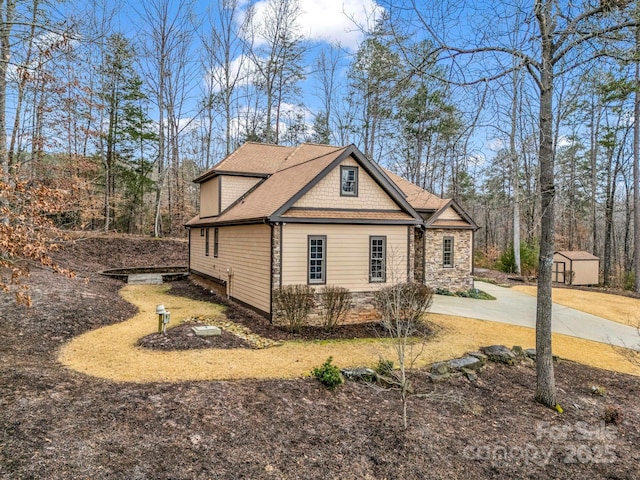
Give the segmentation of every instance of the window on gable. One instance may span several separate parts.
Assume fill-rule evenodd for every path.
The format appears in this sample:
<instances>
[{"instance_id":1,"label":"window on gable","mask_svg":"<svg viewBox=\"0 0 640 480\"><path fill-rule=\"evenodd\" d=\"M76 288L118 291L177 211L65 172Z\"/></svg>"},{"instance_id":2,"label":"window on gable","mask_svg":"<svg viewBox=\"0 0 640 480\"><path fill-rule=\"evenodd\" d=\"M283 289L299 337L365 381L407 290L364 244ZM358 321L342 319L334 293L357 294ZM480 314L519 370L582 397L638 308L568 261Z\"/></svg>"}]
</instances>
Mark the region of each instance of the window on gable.
<instances>
[{"instance_id":1,"label":"window on gable","mask_svg":"<svg viewBox=\"0 0 640 480\"><path fill-rule=\"evenodd\" d=\"M210 234L210 230L211 229L207 228L205 230L205 256L209 256L209 252Z\"/></svg>"},{"instance_id":2,"label":"window on gable","mask_svg":"<svg viewBox=\"0 0 640 480\"><path fill-rule=\"evenodd\" d=\"M454 266L454 241L453 237L444 237L443 242L443 267L450 268Z\"/></svg>"},{"instance_id":3,"label":"window on gable","mask_svg":"<svg viewBox=\"0 0 640 480\"><path fill-rule=\"evenodd\" d=\"M341 166L341 196L358 196L358 168L351 166Z\"/></svg>"},{"instance_id":4,"label":"window on gable","mask_svg":"<svg viewBox=\"0 0 640 480\"><path fill-rule=\"evenodd\" d=\"M370 267L369 280L371 282L386 282L386 237L382 236L372 236L370 239L370 259L369 263Z\"/></svg>"},{"instance_id":5,"label":"window on gable","mask_svg":"<svg viewBox=\"0 0 640 480\"><path fill-rule=\"evenodd\" d=\"M216 228L214 228L214 243L213 256L217 258L218 257L219 247L219 230L216 226Z\"/></svg>"},{"instance_id":6,"label":"window on gable","mask_svg":"<svg viewBox=\"0 0 640 480\"><path fill-rule=\"evenodd\" d=\"M308 283L313 284L324 284L326 276L326 236L308 236Z\"/></svg>"}]
</instances>

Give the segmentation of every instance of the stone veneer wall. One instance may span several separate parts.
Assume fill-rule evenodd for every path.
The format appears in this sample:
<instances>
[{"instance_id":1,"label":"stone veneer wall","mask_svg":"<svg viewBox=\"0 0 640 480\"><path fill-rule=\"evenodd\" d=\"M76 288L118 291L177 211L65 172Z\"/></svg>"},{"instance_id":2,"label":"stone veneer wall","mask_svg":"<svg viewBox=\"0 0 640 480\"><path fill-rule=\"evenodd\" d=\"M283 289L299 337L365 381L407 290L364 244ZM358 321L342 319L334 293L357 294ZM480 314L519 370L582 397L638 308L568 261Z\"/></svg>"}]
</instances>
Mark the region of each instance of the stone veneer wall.
<instances>
[{"instance_id":1,"label":"stone veneer wall","mask_svg":"<svg viewBox=\"0 0 640 480\"><path fill-rule=\"evenodd\" d=\"M471 230L433 229L427 229L425 233L425 260L424 283L433 288L441 288L453 291L465 290L473 288L472 265L472 256L473 252L472 243L473 235ZM454 266L445 268L443 264L443 237L454 237Z\"/></svg>"},{"instance_id":2,"label":"stone veneer wall","mask_svg":"<svg viewBox=\"0 0 640 480\"><path fill-rule=\"evenodd\" d=\"M374 292L351 292L351 301L349 309L338 324L349 324L373 322L380 319L379 314L374 305ZM309 325L322 326L321 308L320 306L319 295L316 295L316 306L309 316L308 321ZM320 291L319 288L315 290Z\"/></svg>"},{"instance_id":3,"label":"stone veneer wall","mask_svg":"<svg viewBox=\"0 0 640 480\"><path fill-rule=\"evenodd\" d=\"M282 228L282 224L272 225L271 248L271 285L272 291L281 287L281 280L282 264L281 260Z\"/></svg>"},{"instance_id":4,"label":"stone veneer wall","mask_svg":"<svg viewBox=\"0 0 640 480\"><path fill-rule=\"evenodd\" d=\"M418 283L424 283L424 264L425 258L424 245L424 230L420 228L414 228L414 239L413 243L414 249L413 248L414 262L414 281Z\"/></svg>"},{"instance_id":5,"label":"stone veneer wall","mask_svg":"<svg viewBox=\"0 0 640 480\"><path fill-rule=\"evenodd\" d=\"M416 255L415 246L415 230L418 229L414 226L408 226L408 238L407 242L408 248L407 257L407 275L406 282L415 282L415 253Z\"/></svg>"}]
</instances>

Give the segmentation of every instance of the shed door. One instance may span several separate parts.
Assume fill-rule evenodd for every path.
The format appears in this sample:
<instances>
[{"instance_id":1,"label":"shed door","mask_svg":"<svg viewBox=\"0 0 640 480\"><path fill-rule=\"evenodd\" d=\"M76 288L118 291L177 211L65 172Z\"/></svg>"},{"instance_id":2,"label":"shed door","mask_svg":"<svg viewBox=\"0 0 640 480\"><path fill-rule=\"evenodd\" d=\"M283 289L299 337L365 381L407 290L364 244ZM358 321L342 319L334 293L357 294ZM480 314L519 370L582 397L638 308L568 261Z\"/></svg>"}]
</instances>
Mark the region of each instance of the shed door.
<instances>
[{"instance_id":1,"label":"shed door","mask_svg":"<svg viewBox=\"0 0 640 480\"><path fill-rule=\"evenodd\" d=\"M553 281L556 282L561 283L565 283L565 263L563 262L554 262L553 275Z\"/></svg>"}]
</instances>

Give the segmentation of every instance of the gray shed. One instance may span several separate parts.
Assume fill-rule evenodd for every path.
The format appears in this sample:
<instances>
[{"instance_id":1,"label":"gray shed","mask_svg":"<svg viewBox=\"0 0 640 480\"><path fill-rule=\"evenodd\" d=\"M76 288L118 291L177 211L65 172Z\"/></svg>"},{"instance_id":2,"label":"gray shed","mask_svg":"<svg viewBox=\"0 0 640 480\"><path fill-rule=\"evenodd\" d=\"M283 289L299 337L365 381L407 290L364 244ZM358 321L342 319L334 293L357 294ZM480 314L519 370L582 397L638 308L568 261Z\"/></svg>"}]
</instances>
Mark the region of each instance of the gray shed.
<instances>
[{"instance_id":1,"label":"gray shed","mask_svg":"<svg viewBox=\"0 0 640 480\"><path fill-rule=\"evenodd\" d=\"M555 251L553 258L553 274L552 281L572 285L597 285L599 282L599 258L585 251Z\"/></svg>"}]
</instances>

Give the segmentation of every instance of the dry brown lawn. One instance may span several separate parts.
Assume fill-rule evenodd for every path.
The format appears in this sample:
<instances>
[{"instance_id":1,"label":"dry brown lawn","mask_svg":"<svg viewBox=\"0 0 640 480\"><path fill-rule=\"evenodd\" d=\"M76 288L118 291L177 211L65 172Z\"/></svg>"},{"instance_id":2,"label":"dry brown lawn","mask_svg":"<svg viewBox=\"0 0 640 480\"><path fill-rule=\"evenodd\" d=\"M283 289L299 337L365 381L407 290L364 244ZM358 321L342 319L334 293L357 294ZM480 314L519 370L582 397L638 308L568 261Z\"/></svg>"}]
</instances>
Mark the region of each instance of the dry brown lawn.
<instances>
[{"instance_id":1,"label":"dry brown lawn","mask_svg":"<svg viewBox=\"0 0 640 480\"><path fill-rule=\"evenodd\" d=\"M163 352L143 349L137 346L137 340L157 329L155 310L156 304L164 304L171 312L174 326L184 319L199 316L219 320L223 313L222 307L209 303L168 295L166 286L126 286L120 291L123 298L139 307L139 313L127 321L93 330L74 338L61 349L59 359L65 366L86 374L119 382L171 382L193 380L292 378L304 376L331 356L339 367L373 365L381 358L394 359L392 347L388 341L379 339L309 342L285 342L280 346L258 350L240 349L213 349ZM484 345L494 344L534 346L535 336L533 329L477 320L433 314L429 318L438 326L435 338L431 339L417 361L417 365L425 365L437 361L453 358ZM554 334L554 353L563 358L605 369L640 375L640 369L623 358L608 345Z\"/></svg>"},{"instance_id":2,"label":"dry brown lawn","mask_svg":"<svg viewBox=\"0 0 640 480\"><path fill-rule=\"evenodd\" d=\"M553 302L568 307L588 313L612 321L634 327L638 327L640 322L640 300L624 296L608 294L592 291L577 290L565 288L553 288ZM534 296L537 294L537 287L530 285L520 285L512 287L514 290Z\"/></svg>"}]
</instances>

